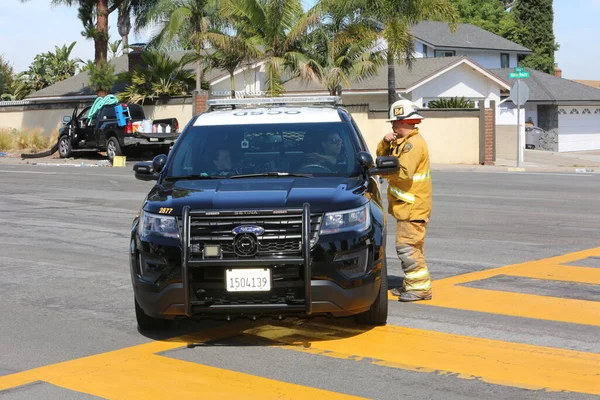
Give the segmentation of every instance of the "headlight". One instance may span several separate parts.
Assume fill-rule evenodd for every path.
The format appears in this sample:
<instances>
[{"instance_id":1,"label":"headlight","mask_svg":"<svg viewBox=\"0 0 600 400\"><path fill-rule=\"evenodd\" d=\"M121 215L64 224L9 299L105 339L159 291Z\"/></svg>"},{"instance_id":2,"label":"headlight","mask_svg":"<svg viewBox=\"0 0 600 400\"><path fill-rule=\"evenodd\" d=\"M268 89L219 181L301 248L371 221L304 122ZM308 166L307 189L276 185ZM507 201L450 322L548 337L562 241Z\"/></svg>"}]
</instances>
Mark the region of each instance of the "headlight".
<instances>
[{"instance_id":1,"label":"headlight","mask_svg":"<svg viewBox=\"0 0 600 400\"><path fill-rule=\"evenodd\" d=\"M356 231L361 232L370 227L370 216L368 204L359 208L337 212L326 213L323 222L321 229L321 234L329 234L348 231Z\"/></svg>"},{"instance_id":2,"label":"headlight","mask_svg":"<svg viewBox=\"0 0 600 400\"><path fill-rule=\"evenodd\" d=\"M179 231L176 219L172 216L166 216L153 214L142 211L139 227L139 233L142 238L149 237L162 237L179 239Z\"/></svg>"}]
</instances>

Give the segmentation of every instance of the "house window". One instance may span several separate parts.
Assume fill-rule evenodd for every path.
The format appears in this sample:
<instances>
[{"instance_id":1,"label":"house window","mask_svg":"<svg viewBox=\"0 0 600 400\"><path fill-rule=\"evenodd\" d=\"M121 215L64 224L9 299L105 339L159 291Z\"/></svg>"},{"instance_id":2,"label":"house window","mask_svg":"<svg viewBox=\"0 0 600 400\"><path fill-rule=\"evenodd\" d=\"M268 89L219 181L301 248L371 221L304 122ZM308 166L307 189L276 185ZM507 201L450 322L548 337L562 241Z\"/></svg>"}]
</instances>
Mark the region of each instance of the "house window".
<instances>
[{"instance_id":1,"label":"house window","mask_svg":"<svg viewBox=\"0 0 600 400\"><path fill-rule=\"evenodd\" d=\"M501 68L510 68L510 57L508 53L502 53L500 54L501 60Z\"/></svg>"},{"instance_id":2,"label":"house window","mask_svg":"<svg viewBox=\"0 0 600 400\"><path fill-rule=\"evenodd\" d=\"M454 51L446 50L436 50L435 53L435 57L451 57L455 55L455 53Z\"/></svg>"},{"instance_id":3,"label":"house window","mask_svg":"<svg viewBox=\"0 0 600 400\"><path fill-rule=\"evenodd\" d=\"M428 46L425 44L423 44L423 57L427 57L428 53Z\"/></svg>"}]
</instances>

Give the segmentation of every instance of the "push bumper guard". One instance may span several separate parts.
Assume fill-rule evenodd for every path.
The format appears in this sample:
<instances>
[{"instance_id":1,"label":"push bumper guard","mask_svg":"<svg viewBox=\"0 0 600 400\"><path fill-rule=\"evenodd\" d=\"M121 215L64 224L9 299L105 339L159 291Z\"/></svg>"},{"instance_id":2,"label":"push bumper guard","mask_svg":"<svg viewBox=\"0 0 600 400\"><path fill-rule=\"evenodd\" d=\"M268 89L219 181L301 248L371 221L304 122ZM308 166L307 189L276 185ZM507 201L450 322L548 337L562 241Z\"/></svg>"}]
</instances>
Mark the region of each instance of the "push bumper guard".
<instances>
[{"instance_id":1,"label":"push bumper guard","mask_svg":"<svg viewBox=\"0 0 600 400\"><path fill-rule=\"evenodd\" d=\"M186 316L190 317L194 315L193 311L194 306L205 305L201 302L193 301L191 291L190 271L195 268L209 267L213 266L266 267L284 264L292 264L303 265L303 276L305 304L248 304L226 305L212 305L202 307L202 314L218 314L237 313L250 314L254 313L285 314L303 314L312 315L311 268L311 257L310 253L311 245L311 222L310 205L306 202L301 210L287 210L291 212L301 212L302 218L302 236L301 241L302 257L279 256L270 258L226 259L190 259L191 247L191 218L195 212L189 206L185 206L182 215L182 266L184 297L184 308Z\"/></svg>"}]
</instances>

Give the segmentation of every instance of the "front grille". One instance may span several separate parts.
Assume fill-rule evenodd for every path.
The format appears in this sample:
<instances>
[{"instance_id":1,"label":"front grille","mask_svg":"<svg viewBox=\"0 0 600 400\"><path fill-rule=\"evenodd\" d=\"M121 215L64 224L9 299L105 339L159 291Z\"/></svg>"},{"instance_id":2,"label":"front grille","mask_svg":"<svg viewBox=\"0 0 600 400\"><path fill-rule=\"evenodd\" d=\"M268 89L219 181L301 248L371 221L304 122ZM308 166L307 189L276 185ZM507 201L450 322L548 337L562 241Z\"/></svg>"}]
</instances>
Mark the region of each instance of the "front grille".
<instances>
[{"instance_id":1,"label":"front grille","mask_svg":"<svg viewBox=\"0 0 600 400\"><path fill-rule=\"evenodd\" d=\"M218 212L220 215L211 215L207 212L192 212L190 218L190 230L189 234L190 246L190 259L202 258L202 252L205 245L220 245L223 259L233 259L243 257L235 250L234 241L237 235L232 231L238 227L246 225L255 226L264 229L264 233L256 236L258 243L257 252L250 257L283 256L300 256L302 252L302 215L301 210L286 210L285 214L277 214L273 211L259 212L252 215L235 215L235 212ZM322 214L312 214L310 231L311 245L316 243L322 219Z\"/></svg>"},{"instance_id":2,"label":"front grille","mask_svg":"<svg viewBox=\"0 0 600 400\"><path fill-rule=\"evenodd\" d=\"M228 292L225 287L225 267L214 267L196 268L191 271L191 290L197 305L254 305L277 304L302 304L304 300L304 283L302 277L303 266L295 265L283 265L272 268L272 287L270 291L262 292Z\"/></svg>"}]
</instances>

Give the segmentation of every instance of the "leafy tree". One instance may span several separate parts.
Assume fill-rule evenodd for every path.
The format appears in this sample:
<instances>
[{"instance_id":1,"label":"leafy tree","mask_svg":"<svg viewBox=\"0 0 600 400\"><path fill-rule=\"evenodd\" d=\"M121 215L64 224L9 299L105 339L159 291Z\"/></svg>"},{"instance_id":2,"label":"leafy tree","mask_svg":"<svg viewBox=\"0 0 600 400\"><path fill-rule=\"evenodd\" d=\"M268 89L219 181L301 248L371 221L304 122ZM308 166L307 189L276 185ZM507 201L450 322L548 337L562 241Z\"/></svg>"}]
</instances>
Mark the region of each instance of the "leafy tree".
<instances>
[{"instance_id":1,"label":"leafy tree","mask_svg":"<svg viewBox=\"0 0 600 400\"><path fill-rule=\"evenodd\" d=\"M15 79L14 76L14 71L12 65L5 59L3 55L0 55L0 95L5 94L10 94Z\"/></svg>"},{"instance_id":2,"label":"leafy tree","mask_svg":"<svg viewBox=\"0 0 600 400\"><path fill-rule=\"evenodd\" d=\"M470 23L495 34L517 43L521 43L525 35L527 35L527 29L517 23L514 12L505 10L507 2L500 0L452 0L459 13L461 23Z\"/></svg>"},{"instance_id":3,"label":"leafy tree","mask_svg":"<svg viewBox=\"0 0 600 400\"><path fill-rule=\"evenodd\" d=\"M533 54L527 56L520 65L528 67L551 74L554 74L554 55L558 48L558 44L556 43L553 28L554 15L552 0L529 0L527 1L518 1L514 7L516 21L526 29L528 34L523 36L520 43L526 47L533 50Z\"/></svg>"},{"instance_id":4,"label":"leafy tree","mask_svg":"<svg viewBox=\"0 0 600 400\"><path fill-rule=\"evenodd\" d=\"M315 66L305 52L300 48L300 40L305 33L319 22L319 3L305 14L300 0L226 0L223 5L225 14L230 18L236 18L244 26L243 33L258 51L264 55L266 76L265 91L272 97L279 97L283 92L282 76L287 73L292 76L315 77Z\"/></svg>"},{"instance_id":5,"label":"leafy tree","mask_svg":"<svg viewBox=\"0 0 600 400\"><path fill-rule=\"evenodd\" d=\"M328 90L331 95L341 95L343 86L350 87L350 80L360 80L376 75L385 60L383 52L377 49L375 43L378 37L373 21L353 12L354 10L349 8L346 0L324 0L321 19L322 23L302 38L302 46L310 57L317 81ZM304 79L311 79L310 75Z\"/></svg>"},{"instance_id":6,"label":"leafy tree","mask_svg":"<svg viewBox=\"0 0 600 400\"><path fill-rule=\"evenodd\" d=\"M414 38L410 31L411 26L425 20L431 20L447 22L452 32L455 30L459 21L459 15L451 0L349 0L354 2L357 9L363 10L367 15L371 15L382 25L378 35L385 41L387 47L388 81L388 102L389 106L399 98L396 93L395 72L395 62L404 62L411 68L414 55Z\"/></svg>"},{"instance_id":7,"label":"leafy tree","mask_svg":"<svg viewBox=\"0 0 600 400\"><path fill-rule=\"evenodd\" d=\"M159 25L160 31L149 43L149 48L159 48L163 49L167 46L175 44L176 47L186 50L192 50L195 55L196 65L196 89L201 89L207 60L206 46L209 34L223 25L220 12L221 0L182 0L175 2L171 0L150 0L136 9L136 30L140 30L154 24Z\"/></svg>"},{"instance_id":8,"label":"leafy tree","mask_svg":"<svg viewBox=\"0 0 600 400\"><path fill-rule=\"evenodd\" d=\"M115 74L115 66L106 61L102 61L98 64L90 62L87 67L87 71L89 72L89 79L90 87L97 93L99 97L104 97L108 93L109 93L117 81L117 77Z\"/></svg>"},{"instance_id":9,"label":"leafy tree","mask_svg":"<svg viewBox=\"0 0 600 400\"><path fill-rule=\"evenodd\" d=\"M210 55L208 64L210 68L216 68L226 70L230 76L231 98L235 98L235 78L234 71L245 61L258 57L260 53L240 34L230 36L217 34L209 36L209 40L216 51Z\"/></svg>"},{"instance_id":10,"label":"leafy tree","mask_svg":"<svg viewBox=\"0 0 600 400\"><path fill-rule=\"evenodd\" d=\"M164 52L153 50L146 50L140 54L145 66L136 66L132 72L126 72L119 76L119 80L130 82L126 89L118 95L120 99L133 103L143 104L148 100L152 100L158 97L180 96L189 94L194 85L194 74L186 70L185 66L196 59L194 54L187 54L178 61L173 60Z\"/></svg>"}]
</instances>

